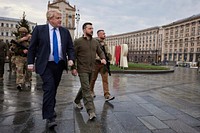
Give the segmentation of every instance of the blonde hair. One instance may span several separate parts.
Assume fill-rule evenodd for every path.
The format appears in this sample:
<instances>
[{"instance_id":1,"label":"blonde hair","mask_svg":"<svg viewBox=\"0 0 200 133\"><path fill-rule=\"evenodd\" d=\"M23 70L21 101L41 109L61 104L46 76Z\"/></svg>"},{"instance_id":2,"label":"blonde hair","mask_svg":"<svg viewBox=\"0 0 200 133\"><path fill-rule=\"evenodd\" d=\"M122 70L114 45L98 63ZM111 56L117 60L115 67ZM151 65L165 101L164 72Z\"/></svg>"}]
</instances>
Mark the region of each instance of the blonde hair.
<instances>
[{"instance_id":1,"label":"blonde hair","mask_svg":"<svg viewBox=\"0 0 200 133\"><path fill-rule=\"evenodd\" d=\"M49 9L46 14L46 16L47 20L52 19L50 18L54 17L55 14L61 14L61 11L57 9Z\"/></svg>"}]
</instances>

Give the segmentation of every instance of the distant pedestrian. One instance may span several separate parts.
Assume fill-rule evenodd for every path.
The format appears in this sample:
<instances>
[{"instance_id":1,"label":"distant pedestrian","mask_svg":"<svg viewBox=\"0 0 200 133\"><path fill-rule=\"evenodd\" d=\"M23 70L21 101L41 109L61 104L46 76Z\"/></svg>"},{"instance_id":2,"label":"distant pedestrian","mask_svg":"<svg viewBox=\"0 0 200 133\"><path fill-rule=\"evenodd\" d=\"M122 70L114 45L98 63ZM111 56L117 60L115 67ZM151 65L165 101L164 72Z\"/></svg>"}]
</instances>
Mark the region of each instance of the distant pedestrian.
<instances>
[{"instance_id":1,"label":"distant pedestrian","mask_svg":"<svg viewBox=\"0 0 200 133\"><path fill-rule=\"evenodd\" d=\"M200 70L200 55L197 60L197 71L199 74Z\"/></svg>"},{"instance_id":2,"label":"distant pedestrian","mask_svg":"<svg viewBox=\"0 0 200 133\"><path fill-rule=\"evenodd\" d=\"M12 50L16 47L13 45L12 46L12 42L9 47L9 52L10 64L10 68L12 69L10 69L13 74L16 73L16 69L15 58L15 52Z\"/></svg>"},{"instance_id":3,"label":"distant pedestrian","mask_svg":"<svg viewBox=\"0 0 200 133\"><path fill-rule=\"evenodd\" d=\"M110 51L108 46L104 41L106 37L105 32L104 30L98 30L97 32L99 45L103 52L104 52L106 59L107 65L102 64L100 60L99 56L96 55L95 70L92 75L92 78L90 84L90 88L91 94L93 97L97 97L96 96L94 92L94 90L95 82L98 76L98 73L102 74L101 75L102 80L103 88L104 93L105 101L109 101L114 99L116 97L111 96L109 91L108 78L108 73L110 73L110 70L108 65L110 65L110 63L112 56L109 51Z\"/></svg>"},{"instance_id":4,"label":"distant pedestrian","mask_svg":"<svg viewBox=\"0 0 200 133\"><path fill-rule=\"evenodd\" d=\"M3 80L4 70L4 66L7 53L7 47L6 43L3 42L3 39L0 39L0 81Z\"/></svg>"},{"instance_id":5,"label":"distant pedestrian","mask_svg":"<svg viewBox=\"0 0 200 133\"><path fill-rule=\"evenodd\" d=\"M56 126L57 126L57 124L55 120L56 116L55 108L56 102L56 97L57 89L59 85L63 71L63 70L68 68L67 64L68 65L71 66L73 65L74 55L74 49L71 36L69 30L61 26L62 22L61 23L62 18L61 13L58 9L51 9L46 12L47 21L48 23L44 25L37 25L34 29L32 34L32 38L30 44L28 55L28 69L32 71L36 71L40 76L43 82L42 88L43 90L43 102L42 113L43 119L46 119L47 125L48 128L52 128ZM35 64L35 69L34 67Z\"/></svg>"},{"instance_id":6,"label":"distant pedestrian","mask_svg":"<svg viewBox=\"0 0 200 133\"><path fill-rule=\"evenodd\" d=\"M96 55L97 53L101 60L99 61L103 64L106 64L105 56L99 45L98 41L92 37L93 35L93 28L92 23L91 23L88 22L83 24L82 28L84 35L76 40L75 40L74 44L75 48L75 58L77 62L77 70L75 69L73 69L75 66L72 67L72 73L73 75L77 75L77 71L80 79L81 87L78 92L74 101L77 107L81 109L83 108L81 103L81 99L83 99L84 105L89 116L90 121L96 117L95 110L95 108L93 100L93 98L90 93L90 82L92 74L93 71L94 73L95 65L95 61Z\"/></svg>"}]
</instances>

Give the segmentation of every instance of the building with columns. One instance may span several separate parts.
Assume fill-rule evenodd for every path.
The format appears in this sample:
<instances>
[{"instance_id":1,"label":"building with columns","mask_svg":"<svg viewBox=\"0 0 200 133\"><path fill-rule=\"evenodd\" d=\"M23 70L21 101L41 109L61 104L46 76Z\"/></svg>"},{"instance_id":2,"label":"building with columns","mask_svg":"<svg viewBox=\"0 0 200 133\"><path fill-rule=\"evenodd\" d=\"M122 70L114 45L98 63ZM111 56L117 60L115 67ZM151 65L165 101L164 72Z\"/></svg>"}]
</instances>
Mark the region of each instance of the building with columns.
<instances>
[{"instance_id":1,"label":"building with columns","mask_svg":"<svg viewBox=\"0 0 200 133\"><path fill-rule=\"evenodd\" d=\"M126 43L128 46L129 53L128 54L128 61L131 62L145 62L147 63L168 61L173 63L177 61L196 62L198 58L200 55L200 14L196 15L194 15L190 17L176 21L166 25L154 27L122 34L107 36L106 41L106 42L110 47L115 46Z\"/></svg>"},{"instance_id":2,"label":"building with columns","mask_svg":"<svg viewBox=\"0 0 200 133\"><path fill-rule=\"evenodd\" d=\"M62 26L67 28L70 32L72 39L74 39L75 33L74 34L75 30L75 16L76 8L75 6L71 6L68 1L64 0L53 0L52 4L49 0L48 5L48 9L59 9L61 11L62 15Z\"/></svg>"}]
</instances>

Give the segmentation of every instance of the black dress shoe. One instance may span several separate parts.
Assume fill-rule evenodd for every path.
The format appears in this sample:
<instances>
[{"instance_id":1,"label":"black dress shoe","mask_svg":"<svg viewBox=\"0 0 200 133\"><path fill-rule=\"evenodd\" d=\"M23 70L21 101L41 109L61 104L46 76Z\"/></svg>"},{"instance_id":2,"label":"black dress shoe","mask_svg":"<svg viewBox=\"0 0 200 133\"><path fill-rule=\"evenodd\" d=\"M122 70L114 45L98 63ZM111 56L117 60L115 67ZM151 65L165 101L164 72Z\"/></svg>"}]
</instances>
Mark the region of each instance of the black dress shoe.
<instances>
[{"instance_id":1,"label":"black dress shoe","mask_svg":"<svg viewBox=\"0 0 200 133\"><path fill-rule=\"evenodd\" d=\"M53 127L57 126L57 122L56 124L55 119L47 119L47 127L50 128L55 128Z\"/></svg>"},{"instance_id":2,"label":"black dress shoe","mask_svg":"<svg viewBox=\"0 0 200 133\"><path fill-rule=\"evenodd\" d=\"M57 116L56 112L54 112L53 115L54 118L58 117Z\"/></svg>"},{"instance_id":3,"label":"black dress shoe","mask_svg":"<svg viewBox=\"0 0 200 133\"><path fill-rule=\"evenodd\" d=\"M23 85L19 84L18 83L17 88L19 91L22 91L22 86Z\"/></svg>"}]
</instances>

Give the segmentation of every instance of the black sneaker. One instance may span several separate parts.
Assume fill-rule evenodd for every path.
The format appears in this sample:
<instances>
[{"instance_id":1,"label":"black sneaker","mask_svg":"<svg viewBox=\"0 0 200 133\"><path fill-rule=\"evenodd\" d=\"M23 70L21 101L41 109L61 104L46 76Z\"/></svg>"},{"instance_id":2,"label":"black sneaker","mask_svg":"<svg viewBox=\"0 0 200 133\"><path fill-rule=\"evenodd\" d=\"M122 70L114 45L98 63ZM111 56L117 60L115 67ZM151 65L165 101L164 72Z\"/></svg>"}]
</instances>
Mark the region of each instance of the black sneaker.
<instances>
[{"instance_id":1,"label":"black sneaker","mask_svg":"<svg viewBox=\"0 0 200 133\"><path fill-rule=\"evenodd\" d=\"M47 127L50 128L55 128L53 127L57 126L57 122L56 124L55 119L48 119L46 120L47 124Z\"/></svg>"},{"instance_id":2,"label":"black sneaker","mask_svg":"<svg viewBox=\"0 0 200 133\"><path fill-rule=\"evenodd\" d=\"M57 116L56 112L54 112L53 115L54 118L58 117Z\"/></svg>"},{"instance_id":3,"label":"black sneaker","mask_svg":"<svg viewBox=\"0 0 200 133\"><path fill-rule=\"evenodd\" d=\"M108 96L105 97L105 101L107 102L116 98L113 96L108 95Z\"/></svg>"}]
</instances>

